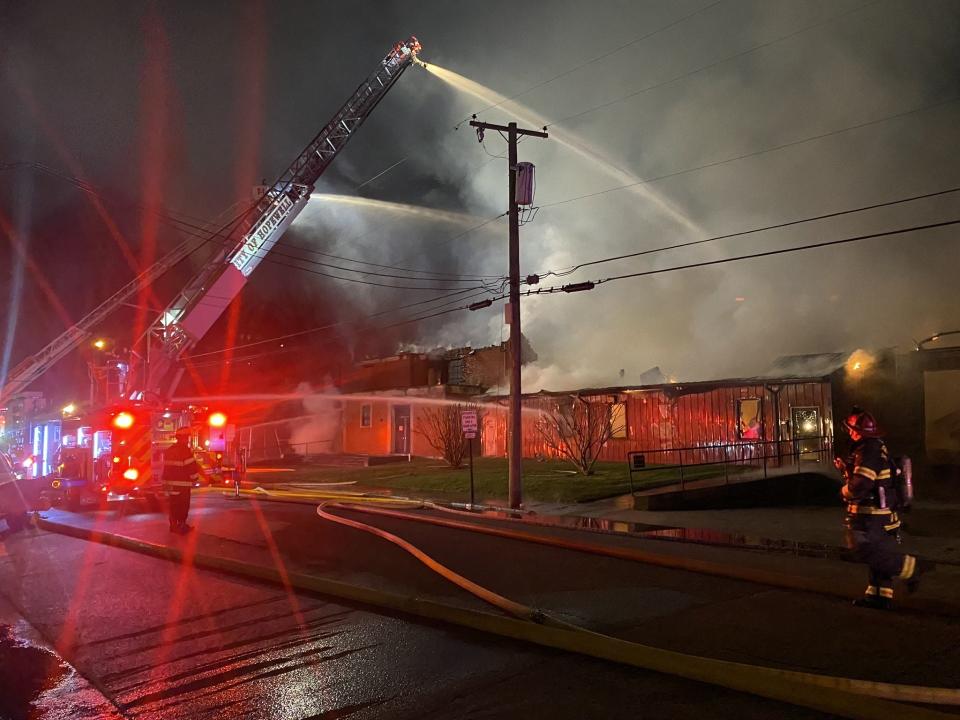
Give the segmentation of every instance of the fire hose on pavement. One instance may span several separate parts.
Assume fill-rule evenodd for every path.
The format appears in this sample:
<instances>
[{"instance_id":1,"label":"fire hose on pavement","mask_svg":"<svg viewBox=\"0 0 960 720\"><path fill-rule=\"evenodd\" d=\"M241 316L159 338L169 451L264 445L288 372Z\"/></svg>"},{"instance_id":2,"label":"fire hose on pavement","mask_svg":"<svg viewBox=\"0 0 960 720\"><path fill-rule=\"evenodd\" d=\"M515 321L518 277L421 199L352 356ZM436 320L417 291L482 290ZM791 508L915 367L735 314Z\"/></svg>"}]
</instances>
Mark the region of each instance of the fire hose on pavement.
<instances>
[{"instance_id":1,"label":"fire hose on pavement","mask_svg":"<svg viewBox=\"0 0 960 720\"><path fill-rule=\"evenodd\" d=\"M873 717L869 709L875 702L887 705L889 701L946 705L960 705L960 690L878 682L792 671L720 660L674 652L618 639L557 619L542 611L513 601L477 584L443 565L407 541L380 528L333 514L329 510L334 508L405 518L403 513L358 507L342 502L326 502L317 507L317 513L323 519L375 535L394 544L412 555L434 572L482 600L515 617L534 623L544 631L561 631L563 643L557 644L557 632L549 632L540 643L649 670L667 673L813 708L824 709L851 717ZM941 713L914 707L896 705L900 717L946 717ZM856 696L862 707L851 707L848 699L836 706L832 693ZM882 711L887 714L893 709L888 707ZM498 531L502 536L512 531ZM534 630L530 634L535 637L539 634Z\"/></svg>"},{"instance_id":2,"label":"fire hose on pavement","mask_svg":"<svg viewBox=\"0 0 960 720\"><path fill-rule=\"evenodd\" d=\"M502 615L351 584L299 572L281 572L276 568L214 555L192 554L188 559L181 548L45 519L37 520L40 528L196 567L264 581L307 592L312 592L428 620L443 622L499 636L693 680L849 718L915 720L958 717L904 702L960 706L960 691L953 689L891 684L789 671L690 655L614 638L559 620L546 613L505 598L453 572L406 541L383 530L329 512L336 508L369 513L395 513L391 511L356 506L359 502L416 508L425 506L419 501L351 496L349 504L338 501L321 504L316 510L323 519L380 536L404 549L452 582L462 581L462 587L507 614ZM514 531L497 529L500 536Z\"/></svg>"},{"instance_id":3,"label":"fire hose on pavement","mask_svg":"<svg viewBox=\"0 0 960 720\"><path fill-rule=\"evenodd\" d=\"M382 508L358 507L358 511L496 536L652 565L756 583L782 588L843 598L849 598L849 589L808 576L781 572L776 570L636 548L587 542L511 528L483 525L465 520L406 513L385 508L392 507L413 510L422 509L440 512L448 515L477 519L477 512L466 511L424 500L360 493L276 491L259 487L254 490L240 491L244 494L272 501L312 505L317 502L330 501L355 502L368 506L386 506ZM955 602L946 606L940 601L924 601L911 597L906 599L907 606L917 610L939 614L957 615L960 608ZM526 514L530 511L516 511L503 508L473 506L472 510L487 510L518 515ZM521 521L516 517L496 519L516 525Z\"/></svg>"}]
</instances>

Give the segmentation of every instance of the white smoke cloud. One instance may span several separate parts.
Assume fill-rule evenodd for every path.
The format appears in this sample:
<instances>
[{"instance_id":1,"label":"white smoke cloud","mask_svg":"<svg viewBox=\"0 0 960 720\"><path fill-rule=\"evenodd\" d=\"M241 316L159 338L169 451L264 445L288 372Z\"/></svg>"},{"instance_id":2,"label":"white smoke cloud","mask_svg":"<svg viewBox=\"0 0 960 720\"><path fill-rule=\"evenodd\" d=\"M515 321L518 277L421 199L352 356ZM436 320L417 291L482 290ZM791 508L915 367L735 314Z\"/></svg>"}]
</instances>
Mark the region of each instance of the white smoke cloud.
<instances>
[{"instance_id":1,"label":"white smoke cloud","mask_svg":"<svg viewBox=\"0 0 960 720\"><path fill-rule=\"evenodd\" d=\"M759 4L737 7L734 17L690 24L686 45L652 43L523 99L544 116L573 112L823 20L810 31L586 117L563 130L578 133L619 166L643 179L723 160L908 111L956 93L944 70L958 58L957 15L947 3L932 3L921 12L911 4L887 3L843 15L855 5L806 7ZM852 347L911 346L911 339L957 323L953 271L960 257L955 231L948 229L600 285L590 292L523 299L523 329L541 359L525 371L525 390L625 383L655 364L683 380L759 373L781 354L826 352ZM960 156L954 133L960 114L955 103L650 184L708 235L722 234L950 187L960 181ZM590 199L543 209L534 223L521 228L522 275L596 258L697 239L698 234L631 190L618 190ZM542 285L561 284L887 230L948 217L951 200L928 201L584 269L561 279L544 277ZM520 144L520 159L536 162L539 205L623 184L556 141L531 139ZM470 171L477 161L473 137L462 130L444 137L439 176L467 178L460 195L476 214L503 210L507 169L500 159ZM500 340L503 310L496 305L485 316L455 317L432 333L449 341L452 333L484 344ZM486 240L489 254L471 258L486 270L503 271L506 233ZM452 123L478 108L478 101L451 91L446 112ZM531 111L508 104L484 114L485 121L504 122ZM522 52L533 58L547 41L533 36ZM485 143L490 152L503 152L505 144L490 132ZM507 52L500 60L516 66L516 52ZM451 61L453 67L469 77L471 67ZM498 77L486 66L483 77Z\"/></svg>"},{"instance_id":2,"label":"white smoke cloud","mask_svg":"<svg viewBox=\"0 0 960 720\"><path fill-rule=\"evenodd\" d=\"M327 381L322 393L316 393L309 382L301 382L294 391L298 395L303 395L302 401L305 414L309 416L290 421L291 432L290 442L297 454L332 454L340 451L341 407L337 399L337 394L332 382Z\"/></svg>"},{"instance_id":3,"label":"white smoke cloud","mask_svg":"<svg viewBox=\"0 0 960 720\"><path fill-rule=\"evenodd\" d=\"M426 0L419 3L380 2L375 14L359 2L329 17L320 4L279 4L266 25L205 12L159 10L171 39L170 178L163 204L204 219L237 199L235 172L248 151L261 158L262 173L275 177L407 27L425 43L424 57L509 97L620 45L625 49L526 93L514 104L479 113L485 121L554 122L609 101L608 107L550 127L550 140L524 139L519 158L536 163L538 218L521 229L522 273L544 272L543 287L849 236L953 217L955 196L583 269L561 278L544 274L582 262L960 185L960 109L951 100L960 95L960 8L955 0L807 0L551 2L547 12L520 13L506 0L469 4ZM753 374L777 355L894 346L957 327L955 272L960 254L956 231L944 229L822 250L604 284L587 293L546 295L523 300L524 332L541 359L526 370L527 389L627 383L654 364L680 379ZM136 189L151 168L141 150L142 21L137 11L105 21L97 12L78 15L69 26L51 22L42 4L20 3L8 20L11 42L1 44L0 85L11 99L25 86L94 186ZM319 185L316 192L349 193L389 166L397 166L361 190L363 195L490 219L507 205L505 144L493 131L480 146L470 127L451 128L487 104L464 94L418 68L411 68L377 108ZM501 219L462 237L462 227L420 217L326 203L297 223L283 243L307 242L331 254L436 271L501 275L507 271L506 222ZM277 302L292 326L346 321L440 294L346 283L264 262L246 291ZM446 315L390 334L385 342L406 341L425 347L493 344L505 338L501 303L484 311ZM63 169L65 163L27 102L0 104L0 142L10 159L35 159ZM249 111L248 83L234 53L252 34L265 33L263 129L260 148L239 146L237 129ZM680 222L639 190L618 190L550 208L550 203L611 189L625 181L560 141L569 137L596 150L623 172L644 179L717 163L650 183L650 188L689 220ZM114 290L116 267L108 264L82 284L91 301ZM14 268L10 249L0 246L0 297L12 295L2 270ZM47 331L21 320L16 327L38 348ZM46 189L35 197L54 211L58 203ZM85 38L104 31L110 40L89 48ZM250 324L265 335L270 323L256 315ZM631 41L692 15L646 40ZM61 270L43 257L48 275Z\"/></svg>"}]
</instances>

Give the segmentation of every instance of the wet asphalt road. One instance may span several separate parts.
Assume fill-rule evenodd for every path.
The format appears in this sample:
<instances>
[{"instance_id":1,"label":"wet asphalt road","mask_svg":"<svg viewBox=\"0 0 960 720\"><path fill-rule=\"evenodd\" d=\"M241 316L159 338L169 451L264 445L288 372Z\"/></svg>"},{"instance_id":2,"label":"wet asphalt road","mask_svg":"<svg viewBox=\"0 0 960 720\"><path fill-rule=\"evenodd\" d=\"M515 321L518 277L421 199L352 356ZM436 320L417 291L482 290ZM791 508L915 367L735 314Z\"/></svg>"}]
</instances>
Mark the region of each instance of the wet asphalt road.
<instances>
[{"instance_id":1,"label":"wet asphalt road","mask_svg":"<svg viewBox=\"0 0 960 720\"><path fill-rule=\"evenodd\" d=\"M811 718L823 715L736 693L557 652L546 651L451 628L426 625L202 571L183 571L171 563L59 535L36 532L9 538L0 565L3 591L38 630L131 718L258 718L285 719L328 718L446 718L583 717L636 718L652 707L658 717L701 718L706 707L714 718Z\"/></svg>"},{"instance_id":2,"label":"wet asphalt road","mask_svg":"<svg viewBox=\"0 0 960 720\"><path fill-rule=\"evenodd\" d=\"M129 718L336 718L689 717L820 717L815 713L690 682L510 642L449 627L434 626L212 573L184 569L171 563L84 541L36 531L8 538L0 555L0 589L84 674L93 679ZM396 520L378 519L375 523L422 546L455 569L504 594L576 621L642 642L739 661L957 687L959 624L952 619L870 615L830 598L478 536ZM473 607L477 602L422 568L406 554L363 533L321 522L311 506L259 503L259 516L248 503L233 503L206 496L193 511L201 550L253 561L271 562L266 535L289 568ZM110 511L72 520L161 541L170 541L162 517L136 513L122 518ZM862 638L871 636L872 652L864 659Z\"/></svg>"}]
</instances>

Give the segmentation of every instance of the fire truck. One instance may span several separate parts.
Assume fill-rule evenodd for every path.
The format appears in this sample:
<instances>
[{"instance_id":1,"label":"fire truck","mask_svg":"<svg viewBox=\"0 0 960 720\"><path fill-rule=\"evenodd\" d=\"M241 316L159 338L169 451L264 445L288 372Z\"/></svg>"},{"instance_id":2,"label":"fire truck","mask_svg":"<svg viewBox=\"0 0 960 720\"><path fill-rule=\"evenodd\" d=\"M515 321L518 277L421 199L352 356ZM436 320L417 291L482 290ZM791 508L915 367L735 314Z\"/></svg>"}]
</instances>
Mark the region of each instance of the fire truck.
<instances>
[{"instance_id":1,"label":"fire truck","mask_svg":"<svg viewBox=\"0 0 960 720\"><path fill-rule=\"evenodd\" d=\"M177 428L190 427L192 431L191 444L204 475L198 485L233 485L232 466L223 462L230 446L215 439L227 421L223 412L211 412L205 407L190 406L179 411L160 409L147 403L125 402L64 422L60 445L55 456L49 489L44 493L53 505L64 505L73 511L88 506L103 506L106 502L143 499L157 507L164 494L161 481L163 452L175 442L174 435Z\"/></svg>"},{"instance_id":2,"label":"fire truck","mask_svg":"<svg viewBox=\"0 0 960 720\"><path fill-rule=\"evenodd\" d=\"M170 410L169 401L183 374L185 358L244 287L248 278L307 204L319 178L406 69L419 62L420 42L413 36L405 42L397 42L353 94L273 184L262 186L250 208L216 235L199 241L189 238L127 284L62 335L12 370L0 390L0 404L23 390L69 352L90 340L96 327L114 311L186 257L211 241L217 249L149 327L144 355L129 363L117 362L129 376L114 384L116 397L103 398L104 393L91 393L107 404L77 420L75 432L62 432L50 489L66 503L78 506L92 497L98 502L104 497L127 497L158 492L163 450L171 444L174 430L187 424L198 427L192 442L201 464L213 476L228 454L211 422L199 422L190 408Z\"/></svg>"}]
</instances>

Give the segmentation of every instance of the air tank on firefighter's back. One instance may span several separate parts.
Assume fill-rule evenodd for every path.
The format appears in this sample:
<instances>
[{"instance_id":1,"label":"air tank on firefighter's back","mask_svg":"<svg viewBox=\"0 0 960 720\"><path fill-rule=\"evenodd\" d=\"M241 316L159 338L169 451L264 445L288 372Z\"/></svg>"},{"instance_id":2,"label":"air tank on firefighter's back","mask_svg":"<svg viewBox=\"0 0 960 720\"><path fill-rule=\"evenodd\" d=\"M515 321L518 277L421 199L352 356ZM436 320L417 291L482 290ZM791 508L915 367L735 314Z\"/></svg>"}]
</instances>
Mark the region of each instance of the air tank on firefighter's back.
<instances>
[{"instance_id":1,"label":"air tank on firefighter's back","mask_svg":"<svg viewBox=\"0 0 960 720\"><path fill-rule=\"evenodd\" d=\"M913 504L914 496L914 491L912 465L912 460L907 456L903 456L900 462L900 468L902 476L901 503L904 507L909 507Z\"/></svg>"}]
</instances>

